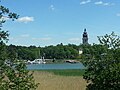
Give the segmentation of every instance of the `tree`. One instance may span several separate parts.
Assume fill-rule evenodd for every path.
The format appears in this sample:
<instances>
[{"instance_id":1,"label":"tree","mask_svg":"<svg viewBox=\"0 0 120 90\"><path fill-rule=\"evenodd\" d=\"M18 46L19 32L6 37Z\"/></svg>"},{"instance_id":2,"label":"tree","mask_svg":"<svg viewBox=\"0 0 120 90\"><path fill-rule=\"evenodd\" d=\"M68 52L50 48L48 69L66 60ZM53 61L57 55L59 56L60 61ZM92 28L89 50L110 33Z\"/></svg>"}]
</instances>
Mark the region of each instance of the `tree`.
<instances>
[{"instance_id":1,"label":"tree","mask_svg":"<svg viewBox=\"0 0 120 90\"><path fill-rule=\"evenodd\" d=\"M1 5L0 6L0 90L31 90L36 89L37 84L35 84L35 82L33 78L33 74L28 71L26 66L24 62L25 61L20 61L16 60L12 54L11 56L9 52L9 56L10 56L8 59L6 49L6 45L5 45L8 40L8 35L9 37L8 31L6 31L2 30L2 24L6 22L5 18L8 18L14 20L18 18L18 15L9 11L9 9ZM11 52L11 54L13 53L15 52Z\"/></svg>"},{"instance_id":2,"label":"tree","mask_svg":"<svg viewBox=\"0 0 120 90\"><path fill-rule=\"evenodd\" d=\"M109 35L107 34L103 36L99 36L98 38L100 42L99 48L94 45L93 44L94 49L93 47L89 54L89 56L87 53L83 55L84 59L83 57L83 63L86 67L85 74L83 76L84 79L87 80L88 84L87 86L87 90L119 90L120 88L120 37L114 34L116 33L113 32Z\"/></svg>"}]
</instances>

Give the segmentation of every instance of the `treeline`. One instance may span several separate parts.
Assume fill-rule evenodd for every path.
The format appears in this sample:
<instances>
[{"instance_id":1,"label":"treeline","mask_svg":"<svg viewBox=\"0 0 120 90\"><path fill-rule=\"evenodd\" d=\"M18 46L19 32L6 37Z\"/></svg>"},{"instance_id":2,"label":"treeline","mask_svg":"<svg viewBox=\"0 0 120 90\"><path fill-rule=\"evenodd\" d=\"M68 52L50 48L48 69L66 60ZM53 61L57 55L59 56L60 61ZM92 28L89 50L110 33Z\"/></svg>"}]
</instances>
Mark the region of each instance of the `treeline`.
<instances>
[{"instance_id":1,"label":"treeline","mask_svg":"<svg viewBox=\"0 0 120 90\"><path fill-rule=\"evenodd\" d=\"M37 58L41 58L43 57L47 59L74 59L78 58L79 54L79 52L78 54L79 48L81 46L78 46L73 44L63 45L62 43L60 44L59 44L55 46L51 45L51 46L40 47L32 46L27 47L25 46L19 46L11 45L7 46L8 57L12 58L16 58L20 60L33 60Z\"/></svg>"},{"instance_id":2,"label":"treeline","mask_svg":"<svg viewBox=\"0 0 120 90\"><path fill-rule=\"evenodd\" d=\"M105 50L103 46L99 44L95 44L91 45L90 44L86 45L80 44L82 45L77 45L73 44L63 45L62 43L60 44L59 44L55 46L52 45L43 47L29 46L30 47L23 46L19 46L11 45L7 46L7 50L6 48L7 52L8 58L12 58L14 59L16 58L20 60L33 60L38 58L42 58L44 57L46 59L81 59L81 55L79 55L79 50L81 50L84 52L82 53L88 55L92 53L94 54L95 53L97 54L99 51L99 54L102 54L104 51Z\"/></svg>"}]
</instances>

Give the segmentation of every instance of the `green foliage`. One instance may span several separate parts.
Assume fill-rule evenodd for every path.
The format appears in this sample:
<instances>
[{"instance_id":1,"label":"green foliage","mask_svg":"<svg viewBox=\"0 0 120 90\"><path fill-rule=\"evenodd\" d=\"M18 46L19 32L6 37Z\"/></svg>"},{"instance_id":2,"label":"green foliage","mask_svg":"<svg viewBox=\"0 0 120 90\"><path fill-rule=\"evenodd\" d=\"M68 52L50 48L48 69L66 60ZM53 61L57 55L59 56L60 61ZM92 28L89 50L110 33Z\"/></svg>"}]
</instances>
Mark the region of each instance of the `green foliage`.
<instances>
[{"instance_id":1,"label":"green foliage","mask_svg":"<svg viewBox=\"0 0 120 90\"><path fill-rule=\"evenodd\" d=\"M9 85L8 89L5 89L8 90L10 89L11 90L35 90L37 86L37 84L35 84L35 82L33 78L33 73L32 72L30 73L27 69L25 63L23 61L19 61L19 64L18 61L16 61L16 64L9 66L4 67L6 68L5 73L9 81L7 82L9 82L8 87Z\"/></svg>"},{"instance_id":2,"label":"green foliage","mask_svg":"<svg viewBox=\"0 0 120 90\"><path fill-rule=\"evenodd\" d=\"M110 35L106 34L107 35L98 37L99 41L100 41L100 45L95 45L94 43L93 47L92 45L90 50L89 48L89 53L84 53L83 58L83 63L86 67L87 69L85 70L85 74L83 76L84 79L87 80L88 83L87 90L119 90L120 88L120 37L114 34L116 33L112 32Z\"/></svg>"},{"instance_id":3,"label":"green foliage","mask_svg":"<svg viewBox=\"0 0 120 90\"><path fill-rule=\"evenodd\" d=\"M5 44L8 40L8 35L9 37L8 31L6 31L2 30L2 24L6 22L5 18L8 18L13 20L18 18L18 15L9 11L9 9L4 7L5 6L0 5L0 90L35 90L37 86L37 83L36 85L33 77L33 73L30 73L27 69L25 64L24 61L20 61L16 60L16 51L15 47L8 48L8 50L6 50L6 46L7 47ZM6 52L9 51L11 52Z\"/></svg>"},{"instance_id":4,"label":"green foliage","mask_svg":"<svg viewBox=\"0 0 120 90\"><path fill-rule=\"evenodd\" d=\"M12 56L16 56L19 60L23 59L21 60L33 60L37 58L40 58L44 56L44 58L51 59L76 59L78 56L78 46L74 45L65 45L59 44L55 46L50 45L52 46L41 47L31 46L27 47L23 46L19 46L11 45L7 46L7 50L9 54L9 57L12 57L10 56L12 53Z\"/></svg>"},{"instance_id":5,"label":"green foliage","mask_svg":"<svg viewBox=\"0 0 120 90\"><path fill-rule=\"evenodd\" d=\"M59 44L56 46L50 46L43 48L41 52L42 52L46 55L44 55L46 57L44 58L55 59L53 58L58 59L75 59L78 55L78 49L76 49L68 45ZM43 54L41 55L42 57L43 55ZM75 46L77 47L76 44Z\"/></svg>"}]
</instances>

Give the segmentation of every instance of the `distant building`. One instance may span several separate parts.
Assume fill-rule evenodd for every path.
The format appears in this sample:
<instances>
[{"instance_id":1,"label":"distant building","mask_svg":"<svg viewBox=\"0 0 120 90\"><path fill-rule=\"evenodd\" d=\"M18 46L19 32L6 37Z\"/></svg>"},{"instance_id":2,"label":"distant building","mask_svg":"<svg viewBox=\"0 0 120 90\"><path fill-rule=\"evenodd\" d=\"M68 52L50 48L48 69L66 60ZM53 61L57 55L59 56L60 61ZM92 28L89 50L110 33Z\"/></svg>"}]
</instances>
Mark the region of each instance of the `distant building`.
<instances>
[{"instance_id":1,"label":"distant building","mask_svg":"<svg viewBox=\"0 0 120 90\"><path fill-rule=\"evenodd\" d=\"M87 35L86 29L84 29L83 36L82 40L84 45L88 44L88 33Z\"/></svg>"},{"instance_id":2,"label":"distant building","mask_svg":"<svg viewBox=\"0 0 120 90\"><path fill-rule=\"evenodd\" d=\"M79 54L80 56L83 52L82 49L79 49Z\"/></svg>"}]
</instances>

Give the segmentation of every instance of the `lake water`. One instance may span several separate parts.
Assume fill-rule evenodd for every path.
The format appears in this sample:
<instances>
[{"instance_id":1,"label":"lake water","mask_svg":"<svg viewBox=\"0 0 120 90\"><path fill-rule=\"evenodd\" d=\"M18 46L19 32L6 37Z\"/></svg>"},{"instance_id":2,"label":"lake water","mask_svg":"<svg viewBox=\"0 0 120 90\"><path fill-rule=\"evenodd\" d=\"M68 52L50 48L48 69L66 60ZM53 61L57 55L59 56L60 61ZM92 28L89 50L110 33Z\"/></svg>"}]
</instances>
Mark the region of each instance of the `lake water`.
<instances>
[{"instance_id":1,"label":"lake water","mask_svg":"<svg viewBox=\"0 0 120 90\"><path fill-rule=\"evenodd\" d=\"M69 63L64 63L62 64L31 64L27 65L27 68L30 70L39 70L52 69L84 69L85 68L82 63L77 63L73 64Z\"/></svg>"}]
</instances>

